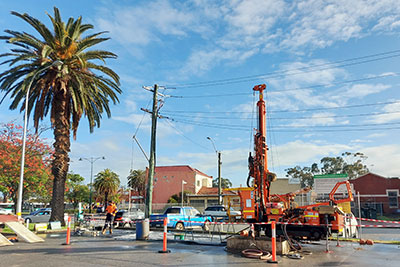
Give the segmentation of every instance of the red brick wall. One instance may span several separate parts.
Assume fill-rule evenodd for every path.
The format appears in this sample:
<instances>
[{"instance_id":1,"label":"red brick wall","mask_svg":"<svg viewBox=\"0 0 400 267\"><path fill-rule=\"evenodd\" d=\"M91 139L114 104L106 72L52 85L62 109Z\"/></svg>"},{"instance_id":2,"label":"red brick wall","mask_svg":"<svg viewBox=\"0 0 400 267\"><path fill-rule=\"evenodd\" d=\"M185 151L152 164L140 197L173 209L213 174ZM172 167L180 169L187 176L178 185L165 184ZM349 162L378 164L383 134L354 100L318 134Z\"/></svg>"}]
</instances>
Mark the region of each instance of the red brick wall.
<instances>
[{"instance_id":1,"label":"red brick wall","mask_svg":"<svg viewBox=\"0 0 400 267\"><path fill-rule=\"evenodd\" d=\"M400 206L396 208L389 208L388 198L386 190L400 190L400 179L390 178L381 177L381 176L370 173L350 181L354 186L355 191L360 193L361 197L360 196L361 203L369 202L383 203L383 210L385 214L396 213L400 210ZM400 205L400 197L399 195L398 200ZM363 195L369 195L367 196L361 196Z\"/></svg>"},{"instance_id":2,"label":"red brick wall","mask_svg":"<svg viewBox=\"0 0 400 267\"><path fill-rule=\"evenodd\" d=\"M184 191L190 191L191 193L195 193L195 172L189 168L184 168L156 167L155 170L154 178L153 199L153 203L167 203L169 198L173 195L181 193L182 187L182 179L188 183L184 185Z\"/></svg>"}]
</instances>

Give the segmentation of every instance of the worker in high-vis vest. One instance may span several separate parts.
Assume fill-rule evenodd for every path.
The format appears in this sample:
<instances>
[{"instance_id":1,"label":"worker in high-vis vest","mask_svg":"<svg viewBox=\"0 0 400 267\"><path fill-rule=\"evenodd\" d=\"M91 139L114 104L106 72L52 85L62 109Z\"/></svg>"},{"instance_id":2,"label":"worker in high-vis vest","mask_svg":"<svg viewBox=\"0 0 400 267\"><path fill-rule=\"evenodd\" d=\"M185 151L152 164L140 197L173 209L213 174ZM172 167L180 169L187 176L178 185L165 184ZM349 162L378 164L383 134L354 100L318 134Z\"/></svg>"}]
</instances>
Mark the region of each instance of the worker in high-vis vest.
<instances>
[{"instance_id":1,"label":"worker in high-vis vest","mask_svg":"<svg viewBox=\"0 0 400 267\"><path fill-rule=\"evenodd\" d=\"M106 232L107 226L109 229L109 233L112 234L113 222L115 216L117 212L117 206L111 201L109 201L109 202L106 209L106 219L105 224L102 231L103 236Z\"/></svg>"}]
</instances>

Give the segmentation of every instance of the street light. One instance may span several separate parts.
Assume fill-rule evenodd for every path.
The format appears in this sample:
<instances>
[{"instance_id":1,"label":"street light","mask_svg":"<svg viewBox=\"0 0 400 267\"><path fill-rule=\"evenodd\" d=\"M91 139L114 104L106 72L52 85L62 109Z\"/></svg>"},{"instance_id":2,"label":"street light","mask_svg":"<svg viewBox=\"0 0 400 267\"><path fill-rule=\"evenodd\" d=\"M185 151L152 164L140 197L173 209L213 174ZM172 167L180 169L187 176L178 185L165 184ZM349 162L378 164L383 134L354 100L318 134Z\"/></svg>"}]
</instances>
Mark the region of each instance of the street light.
<instances>
[{"instance_id":1,"label":"street light","mask_svg":"<svg viewBox=\"0 0 400 267\"><path fill-rule=\"evenodd\" d=\"M183 207L184 197L183 198L184 188L184 184L187 184L187 182L183 180L182 181L182 188L181 203L181 207Z\"/></svg>"},{"instance_id":2,"label":"street light","mask_svg":"<svg viewBox=\"0 0 400 267\"><path fill-rule=\"evenodd\" d=\"M93 172L93 163L100 159L105 160L105 158L103 155L102 157L98 157L96 158L92 157L88 158L79 158L79 161L87 160L88 161L91 163L91 172L90 183L89 200L89 213L91 213L92 209L92 186Z\"/></svg>"},{"instance_id":3,"label":"street light","mask_svg":"<svg viewBox=\"0 0 400 267\"><path fill-rule=\"evenodd\" d=\"M51 64L36 72L32 77L26 90L25 100L24 121L23 135L22 146L21 164L20 171L20 178L18 188L18 194L16 212L19 220L20 218L21 220L22 206L23 187L24 173L25 156L26 144L26 135L27 129L28 113L28 109L29 95L32 84L36 76L41 73L53 66L60 66L64 63L62 61L56 60Z\"/></svg>"},{"instance_id":4,"label":"street light","mask_svg":"<svg viewBox=\"0 0 400 267\"><path fill-rule=\"evenodd\" d=\"M222 204L221 193L222 189L221 178L221 163L222 165L221 158L221 152L216 149L214 142L211 138L212 137L207 137L208 140L210 140L218 157L218 204L220 205Z\"/></svg>"}]
</instances>

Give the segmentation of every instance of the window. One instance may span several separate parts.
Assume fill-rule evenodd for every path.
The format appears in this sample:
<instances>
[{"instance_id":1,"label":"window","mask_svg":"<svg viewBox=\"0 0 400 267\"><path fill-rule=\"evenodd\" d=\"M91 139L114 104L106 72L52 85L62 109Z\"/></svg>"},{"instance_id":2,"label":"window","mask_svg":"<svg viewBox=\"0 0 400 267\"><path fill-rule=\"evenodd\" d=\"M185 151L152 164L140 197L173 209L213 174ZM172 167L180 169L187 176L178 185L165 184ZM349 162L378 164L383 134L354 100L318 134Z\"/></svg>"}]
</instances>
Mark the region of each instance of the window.
<instances>
[{"instance_id":1,"label":"window","mask_svg":"<svg viewBox=\"0 0 400 267\"><path fill-rule=\"evenodd\" d=\"M199 188L200 184L200 180L197 180L197 185Z\"/></svg>"},{"instance_id":2,"label":"window","mask_svg":"<svg viewBox=\"0 0 400 267\"><path fill-rule=\"evenodd\" d=\"M389 204L389 208L398 208L398 190L387 190Z\"/></svg>"},{"instance_id":3,"label":"window","mask_svg":"<svg viewBox=\"0 0 400 267\"><path fill-rule=\"evenodd\" d=\"M168 208L166 212L164 213L169 214L180 214L180 208Z\"/></svg>"},{"instance_id":4,"label":"window","mask_svg":"<svg viewBox=\"0 0 400 267\"><path fill-rule=\"evenodd\" d=\"M190 202L192 204L199 204L204 205L204 199L198 199L200 200L196 199L191 199Z\"/></svg>"}]
</instances>

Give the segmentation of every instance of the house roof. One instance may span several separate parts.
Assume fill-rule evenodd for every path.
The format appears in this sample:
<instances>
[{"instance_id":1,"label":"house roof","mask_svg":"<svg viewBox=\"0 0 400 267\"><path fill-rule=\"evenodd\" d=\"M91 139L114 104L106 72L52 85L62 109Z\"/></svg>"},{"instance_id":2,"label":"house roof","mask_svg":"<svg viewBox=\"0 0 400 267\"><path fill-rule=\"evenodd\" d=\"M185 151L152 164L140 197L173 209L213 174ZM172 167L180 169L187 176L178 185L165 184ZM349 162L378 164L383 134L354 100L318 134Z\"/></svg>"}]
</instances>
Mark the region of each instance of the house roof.
<instances>
[{"instance_id":1,"label":"house roof","mask_svg":"<svg viewBox=\"0 0 400 267\"><path fill-rule=\"evenodd\" d=\"M362 178L367 176L370 175L380 178L387 179L387 177L382 176L371 172L367 172L369 173L360 176L354 179L351 180L356 180L361 178L362 180Z\"/></svg>"},{"instance_id":2,"label":"house roof","mask_svg":"<svg viewBox=\"0 0 400 267\"><path fill-rule=\"evenodd\" d=\"M218 187L207 187L203 186L198 192L197 195L218 195ZM222 195L237 195L237 194L229 190L223 190Z\"/></svg>"},{"instance_id":3,"label":"house roof","mask_svg":"<svg viewBox=\"0 0 400 267\"><path fill-rule=\"evenodd\" d=\"M193 168L188 165L178 165L174 166L159 166L155 167L155 172L160 171L158 172L165 171L185 171L196 172L196 173L207 177L212 179L212 176L210 176L202 172L195 168Z\"/></svg>"}]
</instances>

